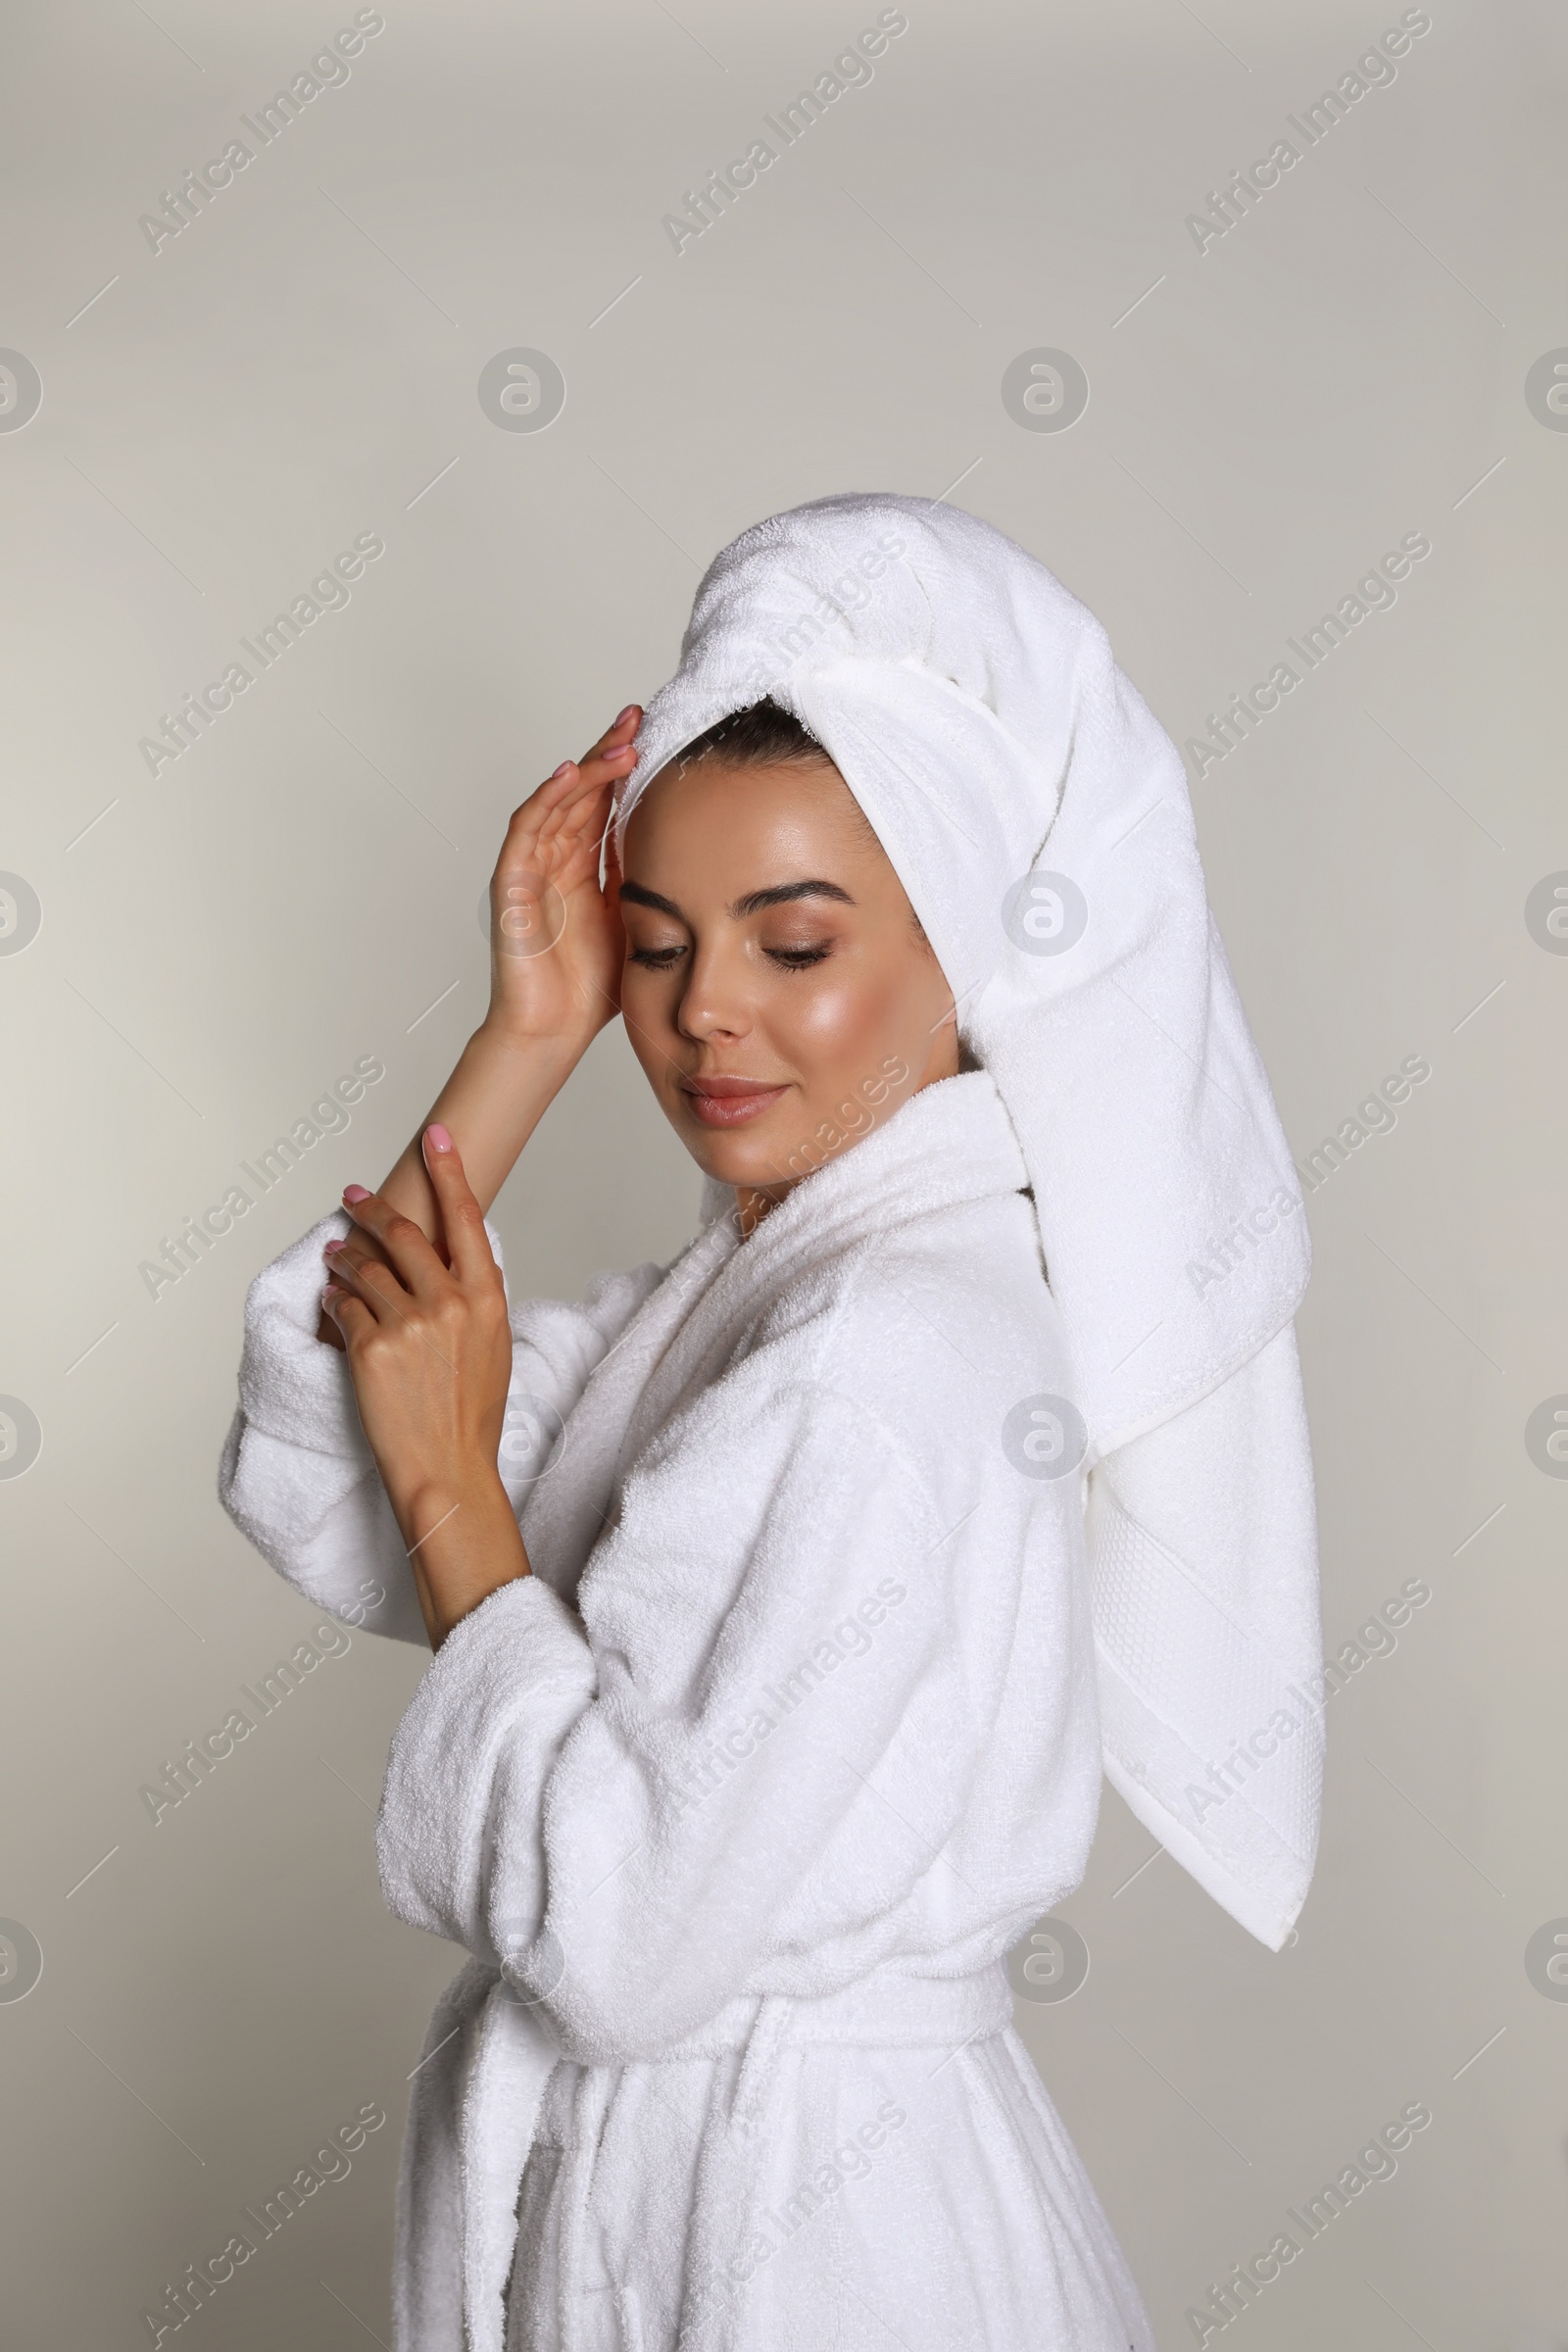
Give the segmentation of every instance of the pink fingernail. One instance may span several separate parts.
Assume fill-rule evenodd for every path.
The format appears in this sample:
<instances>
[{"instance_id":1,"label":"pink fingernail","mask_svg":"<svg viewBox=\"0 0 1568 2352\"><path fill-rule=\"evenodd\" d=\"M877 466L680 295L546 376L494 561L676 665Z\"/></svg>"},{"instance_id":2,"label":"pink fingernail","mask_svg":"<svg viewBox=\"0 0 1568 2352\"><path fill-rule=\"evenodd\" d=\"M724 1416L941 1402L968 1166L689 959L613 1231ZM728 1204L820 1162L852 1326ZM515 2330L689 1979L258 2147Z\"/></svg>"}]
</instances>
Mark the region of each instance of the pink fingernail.
<instances>
[{"instance_id":1,"label":"pink fingernail","mask_svg":"<svg viewBox=\"0 0 1568 2352\"><path fill-rule=\"evenodd\" d=\"M322 1305L326 1304L335 1298L346 1295L342 1287L335 1284L327 1284L321 1293Z\"/></svg>"},{"instance_id":2,"label":"pink fingernail","mask_svg":"<svg viewBox=\"0 0 1568 2352\"><path fill-rule=\"evenodd\" d=\"M344 1188L342 1198L346 1202L356 1205L370 1197L368 1189L357 1184L350 1184Z\"/></svg>"},{"instance_id":3,"label":"pink fingernail","mask_svg":"<svg viewBox=\"0 0 1568 2352\"><path fill-rule=\"evenodd\" d=\"M567 772L573 764L568 759L559 764L549 780L557 780Z\"/></svg>"},{"instance_id":4,"label":"pink fingernail","mask_svg":"<svg viewBox=\"0 0 1568 2352\"><path fill-rule=\"evenodd\" d=\"M426 1129L426 1136L432 1150L438 1152L450 1152L454 1148L450 1134L443 1124L433 1123Z\"/></svg>"},{"instance_id":5,"label":"pink fingernail","mask_svg":"<svg viewBox=\"0 0 1568 2352\"><path fill-rule=\"evenodd\" d=\"M347 1241L339 1240L332 1240L323 1246L323 1254L330 1256L341 1252L347 1249Z\"/></svg>"},{"instance_id":6,"label":"pink fingernail","mask_svg":"<svg viewBox=\"0 0 1568 2352\"><path fill-rule=\"evenodd\" d=\"M619 713L613 724L618 727L636 710L637 706L631 705L625 707Z\"/></svg>"}]
</instances>

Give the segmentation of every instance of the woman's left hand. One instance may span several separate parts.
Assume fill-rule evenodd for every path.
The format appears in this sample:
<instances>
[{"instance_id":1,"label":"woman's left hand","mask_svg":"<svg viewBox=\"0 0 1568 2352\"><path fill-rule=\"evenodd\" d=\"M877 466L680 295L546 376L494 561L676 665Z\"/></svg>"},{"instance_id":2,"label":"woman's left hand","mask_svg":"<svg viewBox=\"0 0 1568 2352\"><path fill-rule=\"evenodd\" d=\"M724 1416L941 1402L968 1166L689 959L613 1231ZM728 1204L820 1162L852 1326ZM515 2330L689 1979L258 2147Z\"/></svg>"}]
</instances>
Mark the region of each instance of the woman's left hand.
<instances>
[{"instance_id":1,"label":"woman's left hand","mask_svg":"<svg viewBox=\"0 0 1568 2352\"><path fill-rule=\"evenodd\" d=\"M329 1281L322 1301L344 1341L360 1415L412 1561L432 1645L498 1586L528 1572L528 1562L497 1466L512 1362L512 1344L503 1281L484 1230L483 1216L446 1129L434 1125L424 1133L424 1157L452 1258L448 1266L417 1225L358 1185L345 1189L345 1209L375 1249L351 1239L326 1248Z\"/></svg>"}]
</instances>

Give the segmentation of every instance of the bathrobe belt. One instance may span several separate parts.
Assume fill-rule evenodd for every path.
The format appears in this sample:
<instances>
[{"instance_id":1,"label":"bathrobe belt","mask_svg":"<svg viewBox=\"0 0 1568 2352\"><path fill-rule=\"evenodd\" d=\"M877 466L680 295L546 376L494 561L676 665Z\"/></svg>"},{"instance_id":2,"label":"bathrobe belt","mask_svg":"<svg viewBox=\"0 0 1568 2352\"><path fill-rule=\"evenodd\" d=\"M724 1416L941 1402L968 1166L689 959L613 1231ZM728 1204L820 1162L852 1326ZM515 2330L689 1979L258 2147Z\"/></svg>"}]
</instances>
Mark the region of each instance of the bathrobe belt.
<instances>
[{"instance_id":1,"label":"bathrobe belt","mask_svg":"<svg viewBox=\"0 0 1568 2352\"><path fill-rule=\"evenodd\" d=\"M772 2139L765 2127L781 2052L812 2046L939 2046L950 2052L1011 2024L1011 1994L1000 1961L970 1976L940 1980L882 1969L832 1995L803 1999L776 1993L739 1997L690 2036L657 2054L662 2063L742 2050L723 2130L710 2131L700 2159L683 2345L695 2352L725 2352L734 2339L743 2286L737 2260L754 2231L763 2156ZM447 2036L457 2074L457 2202L462 2218L463 2315L452 2313L450 2339L420 2342L416 2352L503 2352L505 2293L514 2252L517 2199L549 2075L566 2055L550 2034L542 2007L521 1996L497 1970L474 1959L454 1986L443 2011L461 2022ZM582 2297L578 2290L592 2164L616 2066L586 2069L583 2095L600 2110L574 2137L566 2183L560 2339L564 2352L574 2352ZM427 2175L441 2154L433 2147L410 2154ZM403 2259L417 2263L420 2249L411 2244Z\"/></svg>"}]
</instances>

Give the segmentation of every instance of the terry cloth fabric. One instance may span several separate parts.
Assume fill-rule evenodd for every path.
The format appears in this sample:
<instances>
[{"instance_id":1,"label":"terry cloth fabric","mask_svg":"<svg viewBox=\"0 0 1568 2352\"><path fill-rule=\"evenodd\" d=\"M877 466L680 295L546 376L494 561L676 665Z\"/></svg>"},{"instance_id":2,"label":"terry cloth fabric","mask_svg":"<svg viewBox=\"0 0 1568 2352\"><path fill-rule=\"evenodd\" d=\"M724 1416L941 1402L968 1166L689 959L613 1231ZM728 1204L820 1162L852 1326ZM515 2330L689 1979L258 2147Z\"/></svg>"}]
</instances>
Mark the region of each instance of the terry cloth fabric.
<instances>
[{"instance_id":1,"label":"terry cloth fabric","mask_svg":"<svg viewBox=\"0 0 1568 2352\"><path fill-rule=\"evenodd\" d=\"M583 2352L611 2343L656 2352L760 2352L852 2339L902 2341L910 2352L1038 2342L1071 2352L1154 2352L1151 2328L1108 2220L1012 2026L1002 1958L1081 1883L1102 1782L1080 1482L1021 1471L1002 1435L1015 1399L1067 1382L1061 1323L1043 1281L1021 1149L987 1071L931 1085L792 1192L745 1242L720 1218L672 1264L608 1277L579 1305L514 1303L514 1366L500 1459L535 1574L499 1589L455 1629L426 1670L393 1740L376 1832L383 1887L393 1911L467 1952L415 2074L400 2195L395 2305L399 2352ZM332 1216L251 1286L241 1396L220 1473L227 1506L269 1558L320 1605L412 1637L412 1574L358 1433L344 1357L312 1339ZM1276 1342L1240 1377L1266 1386L1290 1375Z\"/></svg>"},{"instance_id":2,"label":"terry cloth fabric","mask_svg":"<svg viewBox=\"0 0 1568 2352\"><path fill-rule=\"evenodd\" d=\"M1310 1265L1299 1184L1206 899L1184 770L1175 747L1115 662L1105 630L1037 559L983 520L952 507L892 495L857 493L807 504L749 528L712 562L698 590L676 675L649 702L616 815L616 837L659 770L711 724L766 693L801 718L838 766L889 855L956 992L962 1039L995 1081L1027 1163L1049 1284L1063 1322L1071 1369L1065 1398L1038 1402L1036 1449L1081 1452L1088 1467L1105 1773L1144 1824L1250 1931L1278 1949L1300 1908L1316 1854L1322 1772L1318 1583L1308 1438L1290 1331ZM1238 1373L1284 1334L1276 1382L1235 1389ZM732 1202L709 1186L709 1213Z\"/></svg>"}]
</instances>

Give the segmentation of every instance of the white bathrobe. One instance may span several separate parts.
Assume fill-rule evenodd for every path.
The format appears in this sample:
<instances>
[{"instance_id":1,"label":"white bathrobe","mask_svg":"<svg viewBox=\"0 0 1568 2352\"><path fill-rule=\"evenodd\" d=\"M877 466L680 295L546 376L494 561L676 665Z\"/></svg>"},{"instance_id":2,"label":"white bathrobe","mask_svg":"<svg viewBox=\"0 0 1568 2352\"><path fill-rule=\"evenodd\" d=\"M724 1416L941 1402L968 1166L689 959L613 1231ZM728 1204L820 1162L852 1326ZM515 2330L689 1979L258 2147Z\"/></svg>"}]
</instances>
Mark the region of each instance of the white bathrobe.
<instances>
[{"instance_id":1,"label":"white bathrobe","mask_svg":"<svg viewBox=\"0 0 1568 2352\"><path fill-rule=\"evenodd\" d=\"M1085 609L1024 548L946 503L857 493L770 516L719 554L701 584L677 673L649 704L616 815L707 726L769 689L823 742L883 842L954 988L973 1067L917 1095L863 1142L841 1142L744 1244L714 1186L700 1238L673 1266L604 1279L578 1306L520 1306L502 1460L535 1574L493 1594L442 1645L394 1740L377 1836L392 1908L471 1952L430 2030L405 2147L396 2293L398 2352L1152 2352L1148 2321L1102 2210L1011 2027L1003 1954L1081 1883L1103 1772L1172 1856L1250 1932L1277 1950L1304 1900L1317 1841L1323 1748L1313 1484L1292 1321L1310 1261L1298 1183L1207 905L1181 760ZM333 1218L256 1282L221 1492L245 1533L314 1602L394 1635L423 1640L411 1575L337 1354L313 1337Z\"/></svg>"},{"instance_id":2,"label":"white bathrobe","mask_svg":"<svg viewBox=\"0 0 1568 2352\"><path fill-rule=\"evenodd\" d=\"M672 1265L601 1279L580 1305L514 1303L514 1362L502 1460L534 1572L485 1599L434 1657L393 1740L377 1834L383 1887L393 1911L472 1953L431 2024L405 2149L396 2287L398 2352L808 2352L903 2344L907 2352L1153 2352L1149 2320L1102 2210L1013 2027L1003 1955L1080 1884L1095 1829L1102 1764L1082 1477L1026 1474L1003 1434L1018 1401L1068 1387L1018 1141L988 1073L976 1069L929 1087L797 1188L743 1244L720 1217ZM222 1499L248 1537L314 1603L414 1642L425 1638L400 1538L358 1422L344 1357L314 1339L323 1242L346 1224L328 1217L258 1278L249 1298L240 1403L221 1466ZM1210 1405L1288 1432L1300 1407L1289 1327ZM1117 1457L1117 1480L1137 1494L1138 1444Z\"/></svg>"}]
</instances>

